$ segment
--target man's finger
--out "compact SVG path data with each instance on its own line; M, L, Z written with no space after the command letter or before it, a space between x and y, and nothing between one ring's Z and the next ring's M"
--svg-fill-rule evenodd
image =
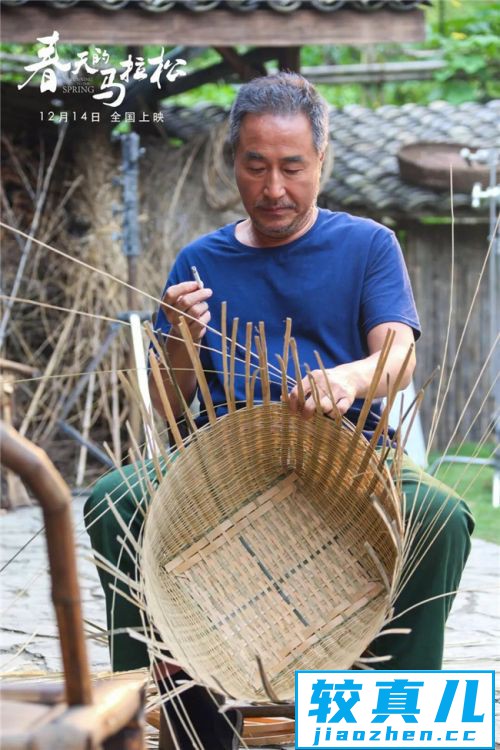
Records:
M343 397L337 401L336 405L341 415L344 415L349 409L351 405L351 403L350 399L346 397Z
M188 324L194 328L198 326L205 326L209 323L211 318L211 314L209 310L207 310L201 315L200 315L196 321L192 321L188 320Z
M211 297L213 293L210 288L202 288L187 294L183 294L177 298L175 305L178 309L186 313L190 308L199 303L205 301Z
M302 417L307 420L312 418L316 411L316 405L311 393L308 397L306 397L304 405L301 411Z
M300 410L304 406L300 403L298 387L294 385L294 387L289 393L289 404L290 410L294 413Z
M169 286L165 292L164 296L162 301L171 304L175 303L179 296L195 291L199 288L198 283L194 281L186 281L178 284Z
M320 400L320 405L322 410L324 414L329 415L333 413L334 409L331 399L327 396L323 396Z
M186 309L186 314L194 318L199 319L208 309L208 304L205 302L201 302L194 305L187 310Z
M190 325L191 334L194 340L200 340L205 334L207 329L206 328L211 319L211 314L208 309L205 313L203 313L197 321L188 321Z

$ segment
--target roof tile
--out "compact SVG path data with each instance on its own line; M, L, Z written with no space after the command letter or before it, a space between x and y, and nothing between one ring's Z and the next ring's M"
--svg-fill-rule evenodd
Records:
M334 12L347 5L346 0L90 0L96 6L115 12L127 6L134 6L139 5L140 8L149 12L163 13L176 8L186 9L192 12L203 12L219 8L227 8L241 12L249 12L262 8L267 8L274 12L289 13L303 7L307 8L312 7L319 11L326 12ZM372 0L349 0L351 7L359 11L371 13L384 6L394 10L403 11L411 10L417 7L429 4L429 0L380 0L376 2ZM0 0L0 5L20 6L29 3L45 4L52 7L60 9L69 8L80 3L85 4L88 0Z
M357 105L350 105L342 109L332 108L329 119L330 135L334 153L333 173L324 186L320 198L321 205L337 209L344 207L376 215L382 211L390 210L409 215L419 212L431 215L448 215L450 208L450 197L447 191L435 191L404 183L400 178L397 155L401 146L419 141L461 142L472 147L500 147L500 99L485 104L469 103L458 105L437 101L427 106L409 104L399 107L388 105L373 110ZM168 105L165 109L167 132L186 139L228 116L221 107L200 108L188 110ZM476 212L470 208L470 194L454 194L454 206ZM481 210L486 211L488 207L482 206Z

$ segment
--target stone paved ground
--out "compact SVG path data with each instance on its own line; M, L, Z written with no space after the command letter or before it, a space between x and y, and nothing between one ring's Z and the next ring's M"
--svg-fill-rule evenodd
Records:
M25 671L59 671L61 667L59 647L50 598L44 535L39 534L0 575L0 672ZM445 668L493 668L500 672L500 546L475 539L462 582L462 589L456 599L448 624L446 636ZM89 558L87 534L82 528L82 499L75 499L74 510L77 528L77 549L84 616L90 622L105 627L103 597L95 569ZM30 507L4 514L0 520L0 534L1 540L0 567L41 528L41 512L38 507ZM90 641L90 657L93 671L109 670L107 647L95 641Z

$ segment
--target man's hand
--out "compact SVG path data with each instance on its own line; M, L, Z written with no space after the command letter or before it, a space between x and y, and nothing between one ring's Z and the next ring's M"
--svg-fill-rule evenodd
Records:
M176 380L187 404L191 403L196 389L197 382L190 357L179 330L179 321L183 316L189 328L193 339L197 344L206 332L206 328L211 318L207 301L212 295L212 289L202 287L195 281L187 281L179 284L170 286L166 291L162 301L163 309L168 320L171 325L170 334L167 338L167 349L172 367L176 372ZM177 392L165 371L161 369L164 387L176 418L182 414L182 405L179 401ZM151 396L154 407L165 417L163 402L154 379L150 374L149 383Z
M188 281L171 286L167 289L162 301L171 307L164 307L165 314L172 327L171 334L180 337L179 324L180 319L186 315L185 320L191 332L192 337L195 342L199 342L204 335L211 316L206 300L212 296L212 290L208 288L200 288L197 281Z
M325 370L325 374L320 369L311 371L310 375L302 379L305 401L304 406L300 410L299 403L299 391L296 385L289 393L289 406L293 413L300 413L303 418L310 419L316 411L316 405L312 394L311 377L315 383L323 413L331 416L334 412L334 406L331 399L332 396L338 411L342 415L346 413L356 398L357 388L356 378L349 365L343 365Z
M347 412L356 398L364 399L368 394L388 331L394 331L394 339L387 358L383 372L378 382L378 386L374 394L375 398L388 396L388 383L392 384L398 379L400 389L405 388L410 382L415 365L415 354L413 348L414 338L412 328L400 322L388 322L376 326L369 331L367 338L369 354L366 358L325 370L326 380L322 370L313 370L311 374L317 389L323 413L328 414L334 413L330 392L337 408L342 416ZM308 375L307 376L301 380L306 402L301 410L299 406L299 393L296 385L289 394L290 409L296 413L300 412L305 419L312 418L316 408ZM406 364L405 371L399 377L404 361ZM409 350L412 356L407 357Z

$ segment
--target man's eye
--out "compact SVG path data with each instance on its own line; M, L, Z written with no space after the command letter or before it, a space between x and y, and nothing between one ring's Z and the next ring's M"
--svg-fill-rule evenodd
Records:
M297 174L303 170L297 169L286 169L285 172L290 175Z
M258 174L262 173L264 170L264 168L260 167L249 167L249 170L251 173Z

